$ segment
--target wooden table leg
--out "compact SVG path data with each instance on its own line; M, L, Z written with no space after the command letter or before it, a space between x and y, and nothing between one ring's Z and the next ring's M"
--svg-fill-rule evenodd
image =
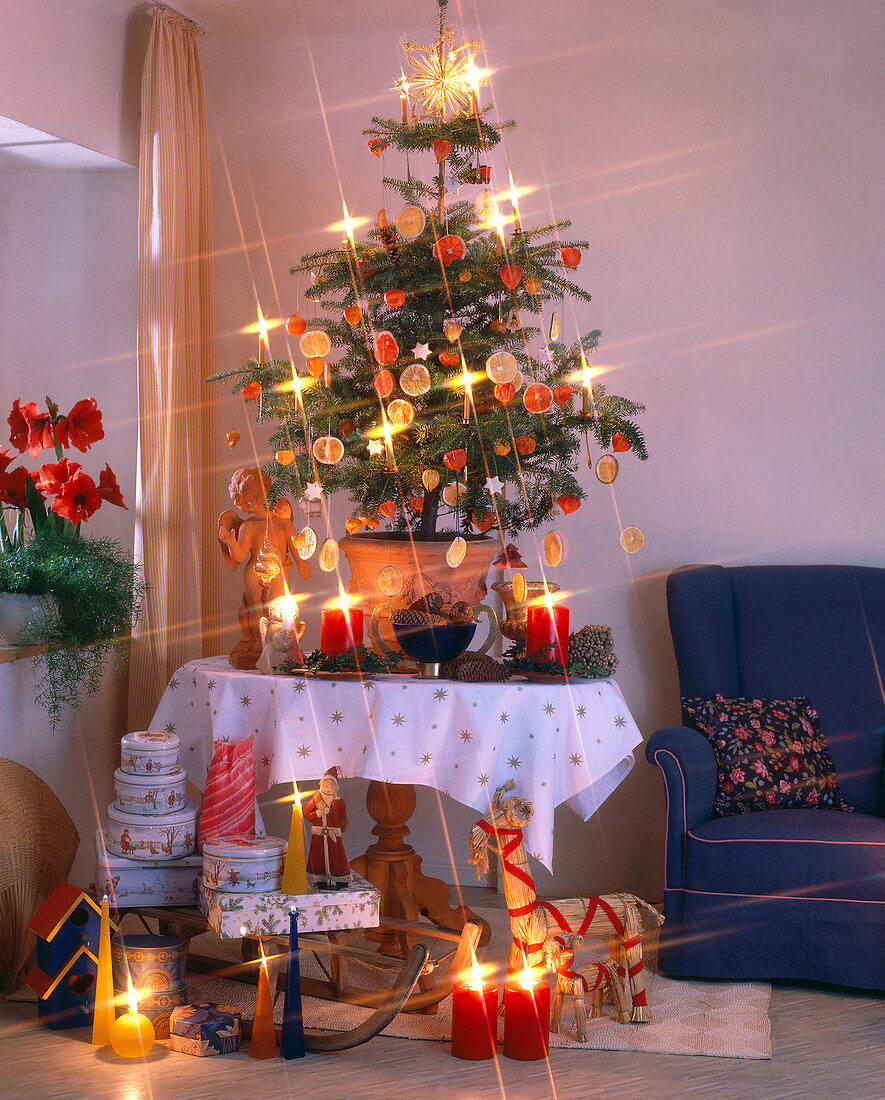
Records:
M486 944L490 937L490 926L464 905L453 907L450 902L450 886L443 881L423 875L421 868L422 859L404 839L411 832L406 823L416 808L415 786L411 784L398 784L370 781L366 798L367 809L376 824L372 831L379 840L367 849L366 853L352 861L355 870L374 885L381 893L380 910L382 916L415 921L420 912L441 928L459 931L467 921L475 922L483 928L480 944ZM382 951L395 955L403 955L401 940L397 933L368 930L366 935L381 944Z

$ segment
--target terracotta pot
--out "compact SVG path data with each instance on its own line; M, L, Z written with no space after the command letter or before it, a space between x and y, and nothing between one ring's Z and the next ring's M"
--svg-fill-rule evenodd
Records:
M339 543L352 571L348 591L359 599L356 604L369 619L376 605L386 602L402 609L430 593L438 593L443 599L442 612L449 612L455 604L466 603L472 611L487 595L487 574L500 545L498 540L482 536L468 536L465 560L454 569L447 564L446 555L455 532L440 533L432 540L418 540L408 533L396 534L385 532L346 536ZM403 587L398 595L388 595L378 587L379 574L388 566L393 566L402 573ZM401 651L389 623L385 621L381 625L382 638L393 649Z

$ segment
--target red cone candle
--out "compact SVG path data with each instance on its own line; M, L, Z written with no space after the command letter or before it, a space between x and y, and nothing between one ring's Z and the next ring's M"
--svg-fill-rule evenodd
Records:
M550 988L545 982L536 980L528 970L524 975L514 976L505 984L504 997L504 1030L503 1053L508 1058L520 1060L537 1060L546 1058L549 1045Z
M486 1060L494 1057L496 1052L498 993L497 987L492 983L483 981L481 975L457 982L453 989L452 1016L452 1055L467 1060Z
M569 614L568 608L561 605L549 605L544 603L527 608L526 639L526 656L528 660L550 661L565 666L568 659ZM552 648L542 651L552 644Z

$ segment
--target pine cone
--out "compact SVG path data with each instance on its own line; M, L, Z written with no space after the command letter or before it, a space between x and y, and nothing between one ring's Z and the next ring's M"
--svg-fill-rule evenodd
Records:
M447 620L444 616L415 608L411 607L404 609L398 609L392 617L392 622L397 625L418 628L427 628L432 626L445 624Z
M401 261L401 256L398 244L398 238L396 230L391 226L384 226L379 229L379 234L382 245L390 261L393 266L398 266Z
M568 649L569 663L580 661L589 666L602 670L604 675L612 675L618 666L618 659L614 651L611 628L607 625L586 625L570 635Z
M510 669L486 655L481 656L472 651L468 651L452 661L442 665L442 674L450 679L466 682L507 682L511 676Z

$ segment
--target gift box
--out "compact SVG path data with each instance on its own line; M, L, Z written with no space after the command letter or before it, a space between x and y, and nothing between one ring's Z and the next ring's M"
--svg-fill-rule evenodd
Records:
M380 894L377 889L355 873L352 882L342 889L294 895L272 892L250 894L228 893L208 888L201 879L199 886L199 904L211 927L222 938L240 938L244 935L261 936L288 936L290 908L296 906L299 933L362 927L377 927L379 920Z
M199 1057L234 1052L238 1051L240 1034L241 1014L239 1009L221 1004L206 1003L175 1008L170 1016L170 1049Z

